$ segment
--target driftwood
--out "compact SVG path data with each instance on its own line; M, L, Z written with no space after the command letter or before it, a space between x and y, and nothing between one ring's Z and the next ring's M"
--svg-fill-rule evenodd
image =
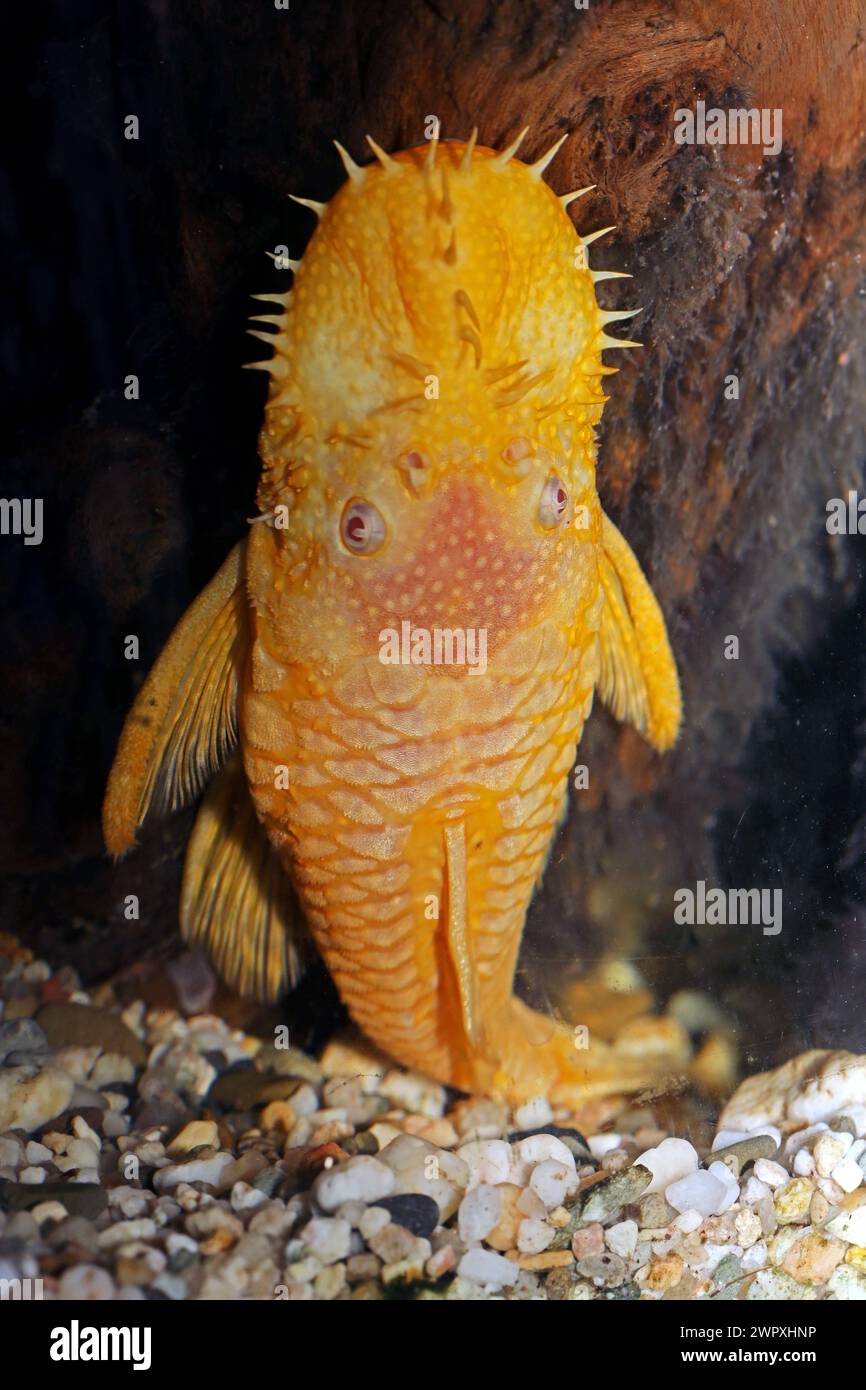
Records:
M44 952L70 959L92 979L174 945L179 866L189 816L148 833L138 854L114 867L102 856L97 809L115 739L134 689L176 619L243 529L257 474L255 439L264 387L242 372L247 294L283 283L262 252L282 242L299 255L312 219L285 199L289 191L327 200L343 177L331 137L362 159L367 130L387 149L420 143L429 114L447 137L501 144L528 123L525 158L572 132L547 174L557 191L597 184L572 210L580 231L615 222L618 231L594 248L593 264L633 272L634 282L601 288L606 307L640 303L642 351L622 355L601 430L599 485L604 503L636 550L663 605L682 672L688 721L679 750L663 761L599 711L580 751L592 774L556 844L526 941L527 985L544 996L547 976L619 947L634 956L658 990L698 985L741 1013L752 1056L759 1060L814 1042L866 1042L839 998L866 983L859 940L862 912L863 540L826 533L826 502L864 485L866 113L862 8L857 0L604 3L455 0L227 7L192 1L184 6L107 8L104 19L44 18L54 40L46 64L35 33L30 55L41 76L38 115L18 152L23 335L12 362L26 440L7 492L46 497L46 538L42 548L8 550L14 588L2 650L12 678L4 719L13 736L3 767L13 814L3 827L3 865L14 878L3 921ZM691 931L671 924L673 889L698 881L784 889L785 929L774 939L749 926ZM712 107L782 111L782 150L766 158L759 146L676 144L676 111ZM125 894L141 895L141 921L123 920ZM125 634L140 636L140 664L123 661ZM141 378L140 400L123 398L128 373ZM139 140L122 138L127 114L139 116ZM739 637L739 660L724 658L728 636Z

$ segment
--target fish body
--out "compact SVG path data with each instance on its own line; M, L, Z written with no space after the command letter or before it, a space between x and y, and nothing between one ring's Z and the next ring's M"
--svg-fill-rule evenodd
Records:
M188 851L181 910L184 934L209 946L225 976L243 990L273 997L298 974L309 931L352 1015L367 1035L395 1058L458 1088L519 1099L544 1092L564 1100L639 1086L648 1078L644 1062L576 1051L570 1031L518 1002L511 989L526 912L566 806L569 773L595 691L661 750L674 743L680 722L679 686L660 610L627 544L604 514L596 491L596 429L604 402L606 324L618 317L598 308L584 240L536 166L471 141L407 151L361 170L346 157L349 179L324 208L289 295L275 296L269 395L261 438L260 519L174 633L130 715L108 789L104 819L109 849L123 853L151 804L168 807L188 797L226 762L205 798ZM290 878L303 910L302 926L284 891Z

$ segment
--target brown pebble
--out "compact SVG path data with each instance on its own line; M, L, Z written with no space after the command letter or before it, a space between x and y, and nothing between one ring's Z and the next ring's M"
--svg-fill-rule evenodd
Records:
M0 1183L0 1206L13 1211L25 1210L53 1199L59 1201L70 1215L79 1215L94 1220L107 1206L107 1192L102 1186L94 1183L48 1182L40 1184L25 1184L2 1179Z
M425 1272L430 1278L437 1279L456 1267L457 1261L457 1253L452 1245L444 1245L430 1256L425 1266Z
M571 1249L575 1258L580 1260L590 1256L603 1254L605 1249L603 1227L597 1222L574 1233L571 1242Z
M338 1142L353 1136L355 1128L347 1121L338 1119L325 1122L312 1130L309 1142L315 1146L325 1145L334 1142Z
M670 1207L661 1193L653 1193L642 1196L638 1203L639 1223L640 1228L661 1229L666 1228L676 1216L674 1209Z
M516 1262L521 1269L531 1271L543 1271L573 1266L574 1261L572 1253L566 1250L548 1250L537 1254L517 1254ZM511 1258L511 1251L508 1256Z
M720 1161L724 1162L728 1156L733 1156L739 1161L741 1171L748 1163L752 1163L761 1158L771 1159L777 1153L777 1145L772 1136L759 1134L718 1149L707 1155L704 1161L707 1165L711 1162Z
M113 1013L90 1006L66 1002L50 1002L38 1010L37 1021L45 1034L52 1049L68 1046L99 1046L104 1052L119 1054L129 1059L137 1067L143 1067L147 1060L147 1050L144 1043Z
M671 1289L679 1283L685 1273L683 1260L679 1254L672 1252L667 1255L653 1258L647 1268L642 1282L650 1289L656 1291L663 1291Z
M544 1290L547 1295L548 1299L556 1301L567 1299L575 1283L575 1273L571 1267L554 1268L546 1274L543 1283Z
M241 1066L225 1072L214 1080L208 1092L207 1099L209 1103L215 1104L228 1111L245 1112L278 1100L289 1100L302 1084L297 1078L264 1074L251 1066Z
M222 1253L230 1248L235 1244L237 1237L234 1231L224 1228L219 1228L204 1241L199 1246L201 1253L208 1256Z
M821 1226L825 1223L829 1215L830 1209L830 1205L824 1194L816 1190L811 1200L809 1208L809 1216L813 1225Z
M276 1129L287 1133L294 1127L297 1117L294 1109L289 1101L279 1100L268 1103L261 1114L262 1127L266 1130Z
M282 1164L295 1190L303 1191L311 1187L316 1177L322 1172L349 1157L346 1151L335 1142L313 1147L303 1146L299 1148L286 1150Z
M364 1280L376 1279L383 1262L374 1254L370 1252L363 1252L349 1256L346 1265L346 1273L349 1283L357 1283Z
M364 1155L376 1155L380 1149L379 1143L375 1135L367 1129L354 1134L342 1140L340 1145L349 1156Z
M400 1127L406 1132L444 1149L455 1147L460 1141L458 1133L449 1119L441 1118L432 1118L421 1115L407 1115L400 1123Z
M857 1126L854 1120L846 1114L833 1119L830 1128L836 1132L846 1132L856 1139L858 1132Z
M827 1281L835 1268L845 1258L846 1246L843 1241L826 1239L816 1233L809 1232L799 1239L789 1248L781 1263L781 1268L799 1282L809 1284L822 1284Z

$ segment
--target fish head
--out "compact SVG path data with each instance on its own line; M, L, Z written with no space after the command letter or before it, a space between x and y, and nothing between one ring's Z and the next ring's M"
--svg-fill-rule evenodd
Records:
M408 151L357 172L328 204L302 261L274 343L271 390L260 446L265 467L258 499L266 516L283 504L288 524L255 541L295 604L292 638L320 649L309 620L340 630L337 650L375 651L382 630L397 627L485 629L491 656L518 630L550 620L567 626L597 581L600 508L595 483L595 430L605 397L601 393L603 320L571 220L557 197L533 168L489 150L455 143Z

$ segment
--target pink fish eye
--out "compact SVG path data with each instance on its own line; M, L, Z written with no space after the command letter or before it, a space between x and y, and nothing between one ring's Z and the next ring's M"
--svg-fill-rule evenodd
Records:
M346 548L355 554L371 554L379 550L385 540L386 532L385 522L381 514L373 504L358 498L349 501L344 509L341 519L340 528L341 539Z
M565 516L569 506L569 496L566 486L557 475L551 475L545 482L539 502L539 520L545 529L552 529L559 525Z

